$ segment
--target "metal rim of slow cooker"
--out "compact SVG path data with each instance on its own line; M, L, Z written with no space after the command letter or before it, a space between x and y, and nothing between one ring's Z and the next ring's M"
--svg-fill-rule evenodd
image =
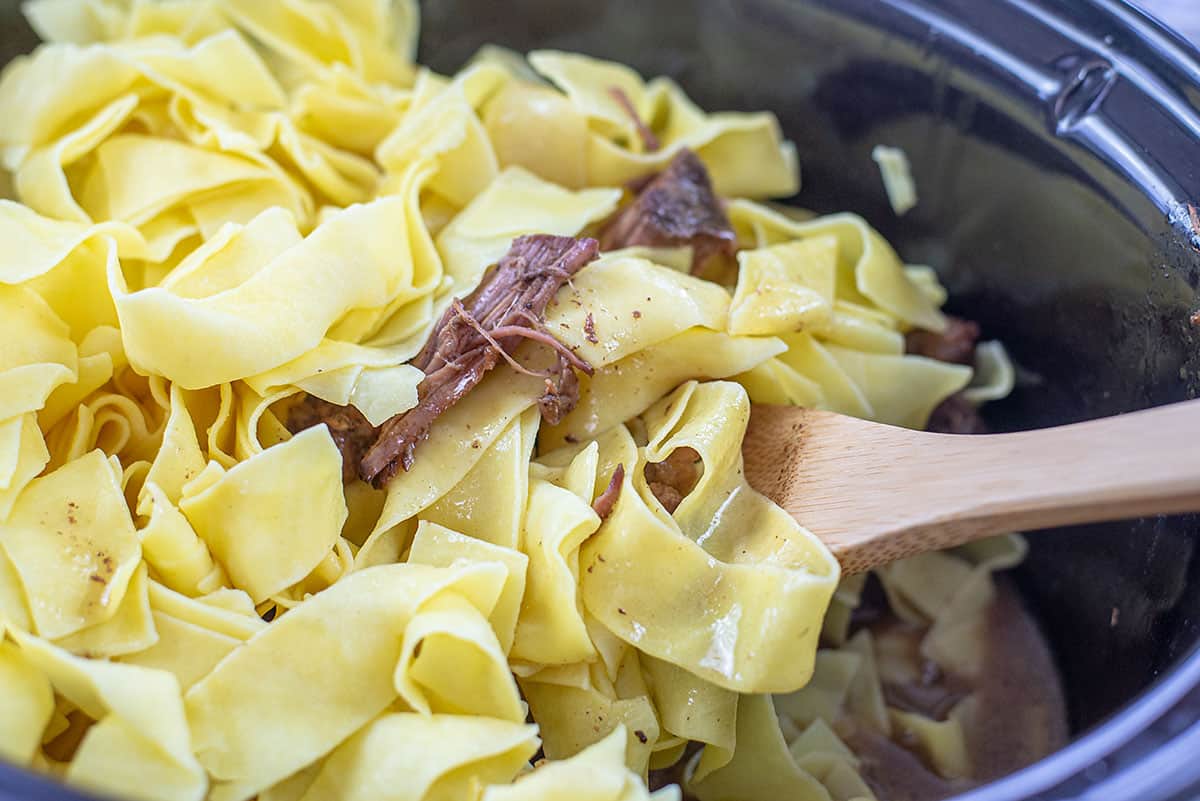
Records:
M954 801L1015 801L1034 799L1077 799L1081 801L1164 801L1196 797L1200 790L1200 722L1191 718L1200 698L1200 647L1199 643L1169 673L1113 717L1053 755L1021 771L957 797ZM987 0L1010 8L1020 15L1104 52L1106 66L1135 81L1148 103L1167 110L1200 140L1200 112L1187 104L1171 86L1157 79L1167 74L1200 92L1200 51L1153 18L1121 0L1088 0L1068 6L1069 0ZM984 43L967 23L967 10L936 0L816 0L843 7L867 2L885 5L903 19L968 47ZM25 770L0 764L0 801L95 801L92 797ZM1194 176L1189 187L1168 173L1152 188L1140 182L1165 215L1176 213L1183 202L1180 198L1200 197L1200 176ZM1092 28L1106 25L1129 36L1123 47L1104 40L1102 47L1078 22L1086 18ZM1123 752L1140 754L1130 765L1120 765ZM1001 44L989 37L982 59ZM1136 180L1122 164L1112 165Z

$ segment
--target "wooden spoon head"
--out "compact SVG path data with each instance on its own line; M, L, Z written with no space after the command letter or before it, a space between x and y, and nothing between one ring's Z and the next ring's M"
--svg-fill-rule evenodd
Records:
M809 424L819 425L818 412L800 407L759 404L753 404L747 431L742 444L745 477L752 487L787 510L786 501L796 496L802 482L800 457L805 439L809 434Z
M743 446L745 477L751 486L772 500L823 541L837 559L845 574L854 574L916 554L960 544L965 540L958 531L938 540L936 531L910 536L894 530L898 518L903 518L914 493L882 478L905 470L897 464L910 457L920 438L937 436L889 426L838 414L789 406L754 404ZM940 510L926 508L917 512L935 517ZM915 484L917 471L913 469L910 480Z

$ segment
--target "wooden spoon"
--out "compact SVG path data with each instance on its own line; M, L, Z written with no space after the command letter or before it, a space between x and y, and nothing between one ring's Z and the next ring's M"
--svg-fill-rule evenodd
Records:
M1198 400L1068 426L1018 433L966 436L913 431L836 414L793 407L754 405L743 448L746 478L752 486L776 502L829 547L848 575L919 553L951 547L999 533L1161 514L1200 511L1200 404Z

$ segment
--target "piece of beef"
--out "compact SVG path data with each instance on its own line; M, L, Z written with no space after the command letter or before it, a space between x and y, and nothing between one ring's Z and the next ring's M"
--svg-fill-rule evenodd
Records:
M651 491L669 513L673 513L685 497L694 489L701 475L701 456L691 447L680 447L671 452L663 462L649 462L644 469L645 477Z
M343 458L343 481L351 484L358 476L358 466L363 456L375 441L378 431L362 414L358 409L352 406L339 406L311 395L306 396L289 410L286 426L293 435L321 423L327 425L333 440Z
M545 378L545 391L539 399L538 404L542 419L549 425L557 425L577 405L579 398L579 381L571 363L560 353L553 375Z
M862 629L878 622L888 614L889 608L889 603L881 581L875 573L868 573L864 584L860 592L858 605L852 610L848 635L852 636Z
M385 486L398 470L411 468L416 446L427 437L434 421L467 394L503 358L520 371L530 373L514 361L510 352L524 339L532 339L554 348L559 353L555 367L541 375L546 381L546 392L538 402L547 420L557 421L578 402L578 385L573 369L590 374L592 367L543 329L545 309L562 285L599 254L597 240L541 235L518 237L501 261L485 275L479 287L462 301L456 300L437 323L424 346L411 363L426 374L418 388L418 406L387 421L359 465L359 475L377 487Z
M947 317L947 329L941 333L915 329L906 336L906 349L908 353L927 357L940 361L968 365L973 365L976 345L980 336L980 327L976 322L955 317Z
M619 498L624 479L625 473L623 464L618 464L614 471L609 483L604 492L593 501L592 508L602 520L607 519Z
M626 92L618 87L614 86L609 88L609 93L632 120L647 152L657 151L662 144L645 121L640 116Z
M962 434L984 434L990 431L975 404L967 400L962 392L952 395L933 410L925 430L939 433Z
M601 235L601 248L610 250L637 245L659 247L691 245L693 249L692 273L696 272L712 257L721 253L732 255L736 248L736 236L720 201L715 194L705 165L693 151L685 149L679 152L664 171L651 179L640 191L636 199L618 212L605 227Z
M976 322L955 317L948 317L947 329L941 333L918 330L909 333L906 338L906 352L950 363L973 365L975 360L975 349L980 336L980 327ZM961 392L949 397L933 410L927 425L927 430L940 433L969 434L987 433L988 429L976 405L972 403Z

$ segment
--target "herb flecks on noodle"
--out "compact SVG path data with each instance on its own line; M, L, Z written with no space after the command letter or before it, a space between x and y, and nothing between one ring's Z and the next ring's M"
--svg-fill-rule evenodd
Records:
M434 420L466 395L502 358L525 372L512 358L512 352L525 338L551 346L556 352L556 365L544 374L545 392L538 401L544 417L553 424L558 422L579 401L575 368L591 374L592 366L574 354L544 329L544 313L557 292L572 276L598 256L598 243L592 239L531 235L515 239L510 250L484 278L479 287L461 302L455 300L435 327L425 345L411 363L426 374L418 388L418 406L384 423L378 438L362 459L359 476L377 486L384 486L399 469L410 470L417 445L428 436Z

